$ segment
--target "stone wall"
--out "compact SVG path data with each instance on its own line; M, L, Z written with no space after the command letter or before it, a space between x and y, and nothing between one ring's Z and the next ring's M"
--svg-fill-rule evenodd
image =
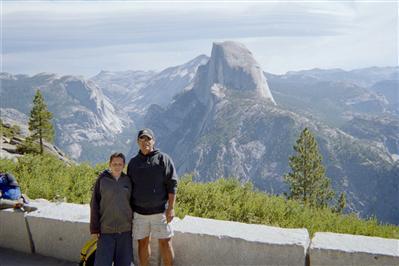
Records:
M287 229L268 226L216 220L187 216L181 220L177 218L172 223L175 233L173 240L175 251L175 265L310 265L364 265L399 265L399 240L330 233L318 233L310 240L307 229ZM76 262L79 261L80 249L90 237L89 228L89 206L65 203L51 203L44 201L33 201L32 205L36 206L39 210L29 213L24 213L12 210L0 210L0 247L9 248L29 253L34 253ZM157 265L161 263L157 242L153 240L151 244L153 251L151 265ZM137 248L135 247L135 259L137 259Z

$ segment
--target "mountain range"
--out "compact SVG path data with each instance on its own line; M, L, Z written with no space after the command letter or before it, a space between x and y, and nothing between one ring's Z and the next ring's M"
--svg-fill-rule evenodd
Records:
M70 156L74 159L89 160L91 156L87 156L87 148L114 144L117 136L123 132L123 128L128 126L131 123L127 115L122 112L118 112L110 101L97 86L94 82L79 77L71 76L60 76L56 74L42 73L33 76L21 75L13 75L6 73L0 73L1 85L1 108L12 108L28 116L33 105L32 100L37 89L40 89L43 94L49 110L53 113L56 136L56 144L60 147ZM2 116L7 114L3 109Z
M234 177L244 181L251 181L258 189L279 195L288 190L282 176L289 171L288 159L293 153L293 144L301 131L307 126L315 135L335 192L347 192L348 211L358 212L363 218L375 214L380 221L399 224L399 118L398 100L399 86L399 67L368 68L349 71L338 69L323 70L319 69L291 72L281 75L264 72L251 53L244 45L234 42L213 43L211 57L202 55L180 66L171 67L160 72L150 71L127 71L121 72L103 71L88 80L78 77L42 73L31 77L1 73L1 110L14 109L28 116L35 89L41 89L54 119L56 130L56 144L76 160L104 161L111 151L119 150L132 155L136 152L135 137L138 128L149 127L154 130L158 147L171 155L180 174L193 173L195 180L202 181L214 180L220 177Z

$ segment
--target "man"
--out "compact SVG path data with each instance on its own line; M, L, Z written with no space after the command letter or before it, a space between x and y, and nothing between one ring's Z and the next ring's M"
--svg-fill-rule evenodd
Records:
M9 173L0 173L0 209L12 208L21 210L22 211L28 211L28 212L37 210L38 208L26 205L28 201L26 196L22 195L19 184L18 183L13 175Z
M162 258L165 265L173 265L174 254L171 240L173 233L170 223L174 217L174 206L176 197L177 183L177 175L171 158L166 154L154 148L155 142L154 133L148 128L138 131L137 141L139 148L138 154L130 160L127 170L127 174L131 178L133 186L133 195L132 195L134 215L133 222L133 237L138 240L138 249L140 265L145 266L149 265L149 258L151 253L150 246L150 237L158 239Z

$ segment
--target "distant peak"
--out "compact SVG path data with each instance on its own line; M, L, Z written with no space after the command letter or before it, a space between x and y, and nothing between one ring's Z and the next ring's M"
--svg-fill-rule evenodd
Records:
M106 70L102 70L96 75L105 75L111 73L111 71Z
M202 65L206 64L209 59L209 57L205 55L200 55L198 56L186 63L184 65L191 67L195 66L198 67L198 65Z
M3 79L15 79L13 74L6 72L0 72L0 78Z
M37 74L33 76L31 77L33 78L39 78L56 79L60 77L59 75L55 73L42 72Z
M69 82L74 81L84 83L86 82L84 78L85 77L79 76L69 75L65 75L59 78L63 81L65 81Z
M192 61L201 61L205 59L205 60L209 60L209 57L207 55L203 54L200 55L191 60Z
M260 66L251 53L243 44L231 41L227 41L225 42L214 42L212 50L211 57L207 66L208 68L207 72L208 84L210 87L215 83L220 84L227 89L246 91L255 91L259 97L270 99L274 103L275 103L262 70Z
M258 65L258 64L253 57L252 53L242 44L237 42L229 41L224 42L217 42L213 43L212 53L211 58L217 57L221 56L228 61L229 65L232 66L242 67L252 65L250 64Z
M176 69L187 68L197 68L201 65L203 65L207 63L209 59L209 57L205 55L200 55L196 57L185 63L184 64L171 67L170 67L164 70Z

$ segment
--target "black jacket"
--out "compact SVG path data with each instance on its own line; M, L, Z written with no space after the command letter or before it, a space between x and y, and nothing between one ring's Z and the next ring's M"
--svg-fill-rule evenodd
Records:
M176 194L177 188L177 174L173 163L171 159L168 155L157 150L156 150L147 155L143 155L140 151L135 157L131 159L128 165L127 172L128 175L131 179L133 186L132 204L135 212L146 215L151 214L163 213L167 207L168 195L169 193Z
M132 223L133 213L131 205L132 185L130 179L126 174L122 173L118 181L113 178L110 172L107 170L100 174L95 184L90 205L91 209L90 216L90 230L92 234L97 233L118 233L131 231L132 227Z

